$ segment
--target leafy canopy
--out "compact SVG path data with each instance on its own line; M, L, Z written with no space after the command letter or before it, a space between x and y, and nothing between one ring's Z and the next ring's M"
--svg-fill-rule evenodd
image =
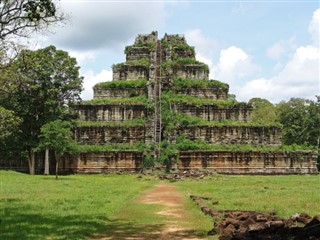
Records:
M80 76L78 66L75 58L71 58L66 51L57 50L53 45L45 48L34 51L28 50L21 51L16 60L5 69L10 83L2 86L6 94L1 94L1 106L14 113L22 121L19 125L19 132L14 137L20 142L20 146L27 151L32 152L32 149L38 145L39 141L40 128L47 123L59 119L69 120L76 117L72 109L75 102L80 101L80 95L82 88L83 77Z
M40 142L39 147L38 145L38 150L43 150L47 148L47 149L52 150L56 153L56 156L60 157L65 153L74 153L78 151L77 143L72 139L72 133L71 129L72 127L72 123L67 121L57 120L47 123L41 127Z

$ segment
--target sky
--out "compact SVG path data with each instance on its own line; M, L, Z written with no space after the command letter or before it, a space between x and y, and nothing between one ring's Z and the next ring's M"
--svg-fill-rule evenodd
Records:
M120 63L125 61L124 47L128 45L132 45L136 36L140 34L147 34L157 30L160 38L165 34L184 34L188 44L195 47L197 60L207 63L210 69L210 79L216 79L229 84L230 88L229 93L235 94L238 101L247 101L255 97L265 98L274 103L294 97L306 98L316 100L315 95L320 95L320 45L319 41L320 21L320 1L297 1L179 1L119 1L96 0L86 1L76 0L72 1L60 0L58 4L60 9L68 15L69 20L62 25L57 26L51 29L51 34L35 38L38 46L45 47L52 44L58 48L69 52L71 56L77 59L81 74L84 78L82 97L84 100L93 98L92 88L97 82L112 81L112 64Z

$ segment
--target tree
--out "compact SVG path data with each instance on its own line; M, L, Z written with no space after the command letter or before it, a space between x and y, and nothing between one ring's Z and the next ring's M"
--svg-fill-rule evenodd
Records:
M0 54L0 58L1 63L8 60L8 54L11 54L17 47L18 42L17 39L21 38L25 38L29 37L32 33L47 29L48 26L54 23L63 21L65 17L63 13L57 10L56 4L51 0L0 0Z
M72 110L75 103L80 100L80 95L82 88L82 82L83 78L79 74L79 68L75 59L70 57L66 51L58 50L53 46L48 47L34 51L23 50L16 59L10 66L10 72L14 73L7 89L9 93L2 103L4 107L15 112L16 115L22 120L19 126L20 132L18 136L22 145L28 152L28 161L30 173L34 175L35 169L35 157L34 148L38 145L39 139L40 129L44 124L57 119L62 119L67 120L75 118L75 114Z
M263 124L273 124L275 123L277 119L275 106L272 103L265 99L259 98L253 98L248 102L253 108L252 117L252 121L256 123Z
M278 104L276 108L277 113L279 121L283 126L283 140L285 144L293 144L319 146L320 130L320 103L311 100L299 98L292 98L287 102L282 101Z
M20 119L16 116L15 116L13 111L8 110L0 106L0 141L2 141L6 138L9 137L18 126L20 122Z
M78 152L77 144L72 138L72 133L71 129L72 125L71 122L59 120L54 120L56 121L49 122L42 126L41 129L40 139L41 139L40 143L38 146L38 150L42 150L47 149L54 151L55 158L56 162L56 179L58 179L59 163L62 156L67 153L73 154Z
M313 146L318 146L316 147L320 148L320 96L315 96L317 97L317 101L310 101L307 107L308 119L307 117L306 124L306 130L308 134L307 137L307 143Z

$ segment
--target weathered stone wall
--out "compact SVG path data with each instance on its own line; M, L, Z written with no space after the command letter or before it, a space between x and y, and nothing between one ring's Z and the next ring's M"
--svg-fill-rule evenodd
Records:
M236 151L185 151L180 153L179 160L180 161L178 166L180 170L197 169L206 169L221 173L238 174L297 174L301 173L306 174L313 173L317 173L316 163L317 157L317 151L300 151L286 152L282 151L274 152L268 152L252 151L248 152Z
M145 126L121 126L123 127L115 126L89 126L87 127L77 127L74 129L75 137L76 141L83 144L96 145L102 145L118 143L128 143L132 144L140 142L145 142L147 137L146 135Z
M176 93L181 94L198 98L210 99L217 100L225 100L227 99L228 91L223 91L217 88L218 87L213 87L211 88L188 88L176 90L173 91Z
M139 65L135 65L121 64L123 65L114 66L113 69L113 80L128 80L143 79L147 79L149 78L148 73L149 75L149 67L147 66Z
M146 116L146 110L145 105L141 104L86 104L78 105L79 119L83 121L117 121L132 120L138 118L142 118Z
M126 56L126 60L129 61L134 60L138 60L146 58L150 58L150 51L148 47L136 47L132 46L130 49L130 51L127 51Z
M165 34L162 40L164 42L168 41L169 42L175 43L186 44L186 42L185 38L183 34Z
M195 59L195 53L194 49L193 49L193 48L188 49L189 50L184 49L180 49L176 47L173 47L172 51L171 52L173 53L172 57L175 58L186 58Z
M194 80L208 80L209 78L209 73L205 68L204 70L203 65L193 64L189 64L191 65L175 66L173 69L173 78L178 78Z
M236 105L230 108L222 107L212 104L198 106L185 103L174 103L170 105L174 111L187 114L194 117L199 117L205 120L212 121L216 121L231 120L243 122L250 122L251 120L252 107L243 105Z
M144 88L111 88L107 89L95 88L93 90L94 94L94 98L126 98L144 95L146 95L146 89Z
M17 156L16 158L9 160L11 161L1 159L1 156L0 158L0 170L11 170L21 172L28 172L28 164L27 159L18 158ZM36 164L38 163L37 159L35 160Z
M143 153L139 151L105 151L101 152L83 152L77 156L66 156L63 160L62 164L60 164L60 171L63 172L86 173L99 173L117 171L121 170L126 171L131 171L135 172L142 169L143 161Z
M27 157L23 158L18 154L8 160L9 159L5 160L0 156L0 170L9 170L21 172L25 173L29 173L29 170ZM40 152L35 154L35 172L38 174L43 174L44 172L44 152ZM50 151L50 157L49 155L50 161L50 166L51 172L53 172L55 168L54 154L53 151Z
M139 44L151 42L156 42L158 39L158 34L157 32L153 32L150 34L140 34L136 37L135 42L135 44Z
M182 151L179 155L179 161L178 166L179 170L203 169L219 173L236 174L311 174L318 173L316 166L317 155L317 151L300 151L286 152L282 151L274 152L270 152L252 151L248 152L236 151ZM142 170L144 154L139 151L104 151L102 152L83 152L76 156L64 156L60 163L59 173L99 173L117 171L132 171L136 172ZM11 164L7 162L3 163L0 162L0 169L14 170L17 171L28 172L27 160L19 160ZM39 155L36 159L36 173L43 173L43 156ZM51 165L51 173L54 173L54 167Z
M269 127L247 126L187 126L185 127L180 127L177 132L178 135L182 135L189 139L194 140L200 139L212 144L249 144L256 145L281 146L281 128L277 127Z

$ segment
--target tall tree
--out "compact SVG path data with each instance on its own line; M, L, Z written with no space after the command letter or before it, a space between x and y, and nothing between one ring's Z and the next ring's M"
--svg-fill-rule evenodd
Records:
M287 102L281 101L277 106L277 113L279 121L283 126L283 140L285 144L293 144L319 146L320 130L320 103L311 100L299 98L292 98Z
M59 165L60 160L63 154L68 153L76 153L78 150L77 144L72 138L72 133L71 129L72 125L71 122L59 120L54 120L56 121L49 122L42 126L41 129L40 139L41 139L40 143L38 146L38 150L48 149L54 151L55 158L56 162L56 179L58 179Z
M79 68L75 59L70 57L66 51L58 50L53 46L33 51L23 50L15 61L10 66L11 72L15 73L8 90L10 92L9 97L5 99L4 103L8 109L12 110L21 119L20 130L21 134L19 135L21 143L28 152L28 161L30 173L34 175L35 169L34 147L38 145L40 129L44 124L57 119L63 119L67 120L76 117L72 111L72 107L74 103L80 100L80 95L82 88L82 82L83 78L79 74Z
M7 88L14 84L10 81L15 78L12 76L16 72L8 70L8 66L17 55L21 49L21 39L26 39L32 35L33 33L47 30L50 25L65 21L65 14L57 8L57 1L49 0L0 0L0 101L2 120L7 122L10 119L9 116L15 116L15 112L4 108L8 102L4 99L10 94ZM7 141L7 143L2 139L0 146L1 149L8 149L8 145L18 145L13 143L13 139ZM8 136L10 128L6 128L6 135ZM0 151L1 155L3 155L4 151ZM4 155L6 155L10 152L6 151Z
M317 97L317 101L310 101L307 107L308 117L306 121L306 130L308 133L307 140L308 144L315 146L316 146L320 149L320 96L315 96Z

